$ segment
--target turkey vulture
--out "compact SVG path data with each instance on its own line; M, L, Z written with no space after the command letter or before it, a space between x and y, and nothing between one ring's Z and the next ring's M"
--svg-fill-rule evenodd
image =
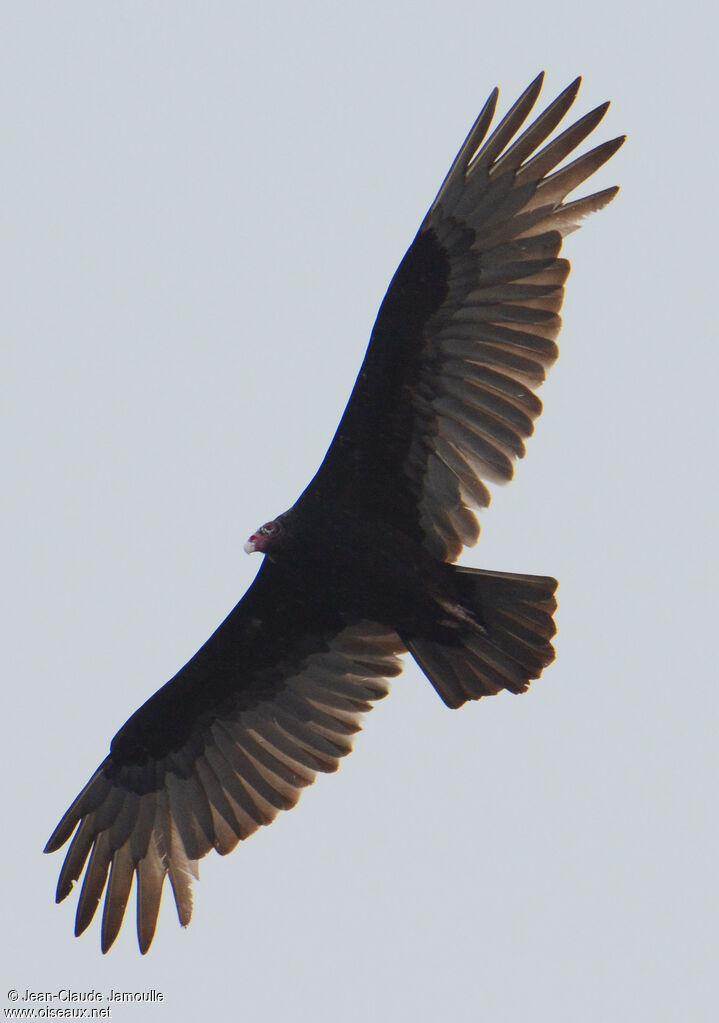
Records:
M72 839L58 880L57 901L63 900L85 870L74 927L77 936L87 928L105 891L100 946L107 952L118 934L135 874L140 952L146 953L154 934L164 880L169 875L181 925L189 924L198 861L213 848L223 855L295 802L319 772L333 772L351 747L363 715L389 691L388 679L401 672L400 655L409 651L446 705L452 708L503 690L521 694L553 659L554 578L457 567L452 562L479 537L479 526L471 509L489 505L488 483L508 482L542 405L534 392L558 355L559 312L570 264L559 255L563 237L617 194L614 186L568 203L565 198L616 153L624 138L606 142L556 169L598 125L609 104L601 105L547 142L578 94L578 78L520 133L543 85L540 74L489 135L499 93L491 92L384 297L356 384L329 450L315 477L293 507L258 529L244 547L265 555L251 588L206 643L178 673L130 717L111 742L109 754L69 808L45 846L50 853Z

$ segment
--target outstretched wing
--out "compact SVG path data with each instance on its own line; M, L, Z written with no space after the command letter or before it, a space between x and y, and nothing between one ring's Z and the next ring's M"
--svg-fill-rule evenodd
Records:
M554 170L597 127L609 104L595 108L541 149L574 101L581 79L571 84L523 133L518 134L540 92L543 76L539 75L486 140L499 94L495 89L472 128L417 235L394 276L380 310L356 385L326 458L304 496L348 503L362 513L402 529L444 560L455 560L463 546L475 543L480 529L472 509L490 502L487 482L508 482L542 406L534 391L558 356L559 315L570 264L559 256L563 236L578 227L584 216L605 206L618 191L613 187L569 203L565 198L609 159L624 140L607 141L558 170Z
M333 615L282 602L281 583L271 562L266 558L253 586L220 627L185 667L130 718L114 739L109 754L60 821L44 851L54 852L72 838L58 881L57 902L64 899L85 870L77 909L75 933L79 936L90 923L105 891L101 941L104 953L113 943L121 926L133 880L136 875L138 940L142 952L147 952L154 934L164 880L169 876L182 926L188 925L192 910L191 880L198 877L197 861L213 848L223 855L283 810L292 807L319 772L336 771L340 758L348 754L364 713L389 691L386 679L399 674L402 645L395 633L370 622L344 622Z

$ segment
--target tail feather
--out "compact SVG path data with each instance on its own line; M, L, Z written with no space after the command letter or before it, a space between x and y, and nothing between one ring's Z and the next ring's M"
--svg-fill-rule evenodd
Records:
M504 689L514 693L524 693L556 655L550 641L556 630L552 616L556 606L556 580L548 577L503 573L456 567L455 571L461 603L455 629L441 637L403 637L411 653L447 705L455 709L468 701L495 694Z

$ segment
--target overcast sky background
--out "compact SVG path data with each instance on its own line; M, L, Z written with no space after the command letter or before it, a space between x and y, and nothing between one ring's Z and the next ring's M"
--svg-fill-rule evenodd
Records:
M3 880L3 989L161 990L162 1005L116 1007L113 1020L507 1021L714 1020L717 1006L716 609L716 409L716 16L708 3L672 8L646 3L362 3L6 3L0 15L1 230L5 724ZM557 661L523 698L504 695L450 713L411 663L376 710L336 776L321 777L300 804L227 857L203 860L192 925L182 932L167 889L154 946L144 959L137 953L133 905L112 953L100 956L98 922L78 941L71 936L77 897L52 905L61 856L41 856L46 838L129 714L186 661L242 595L260 564L241 548L255 526L292 504L320 462L352 386L381 297L473 119L496 83L503 112L542 67L549 72L541 107L579 72L585 76L576 116L609 97L614 103L595 141L628 131L631 141L596 178L596 188L621 183L619 199L567 241L571 263L560 360L541 393L546 408L515 479L483 516L483 536L466 563L559 577Z

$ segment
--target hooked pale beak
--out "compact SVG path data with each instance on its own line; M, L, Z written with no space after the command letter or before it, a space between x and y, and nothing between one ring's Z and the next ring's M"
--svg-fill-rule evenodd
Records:
M244 545L244 550L247 554L251 554L257 550L254 540L254 534Z

